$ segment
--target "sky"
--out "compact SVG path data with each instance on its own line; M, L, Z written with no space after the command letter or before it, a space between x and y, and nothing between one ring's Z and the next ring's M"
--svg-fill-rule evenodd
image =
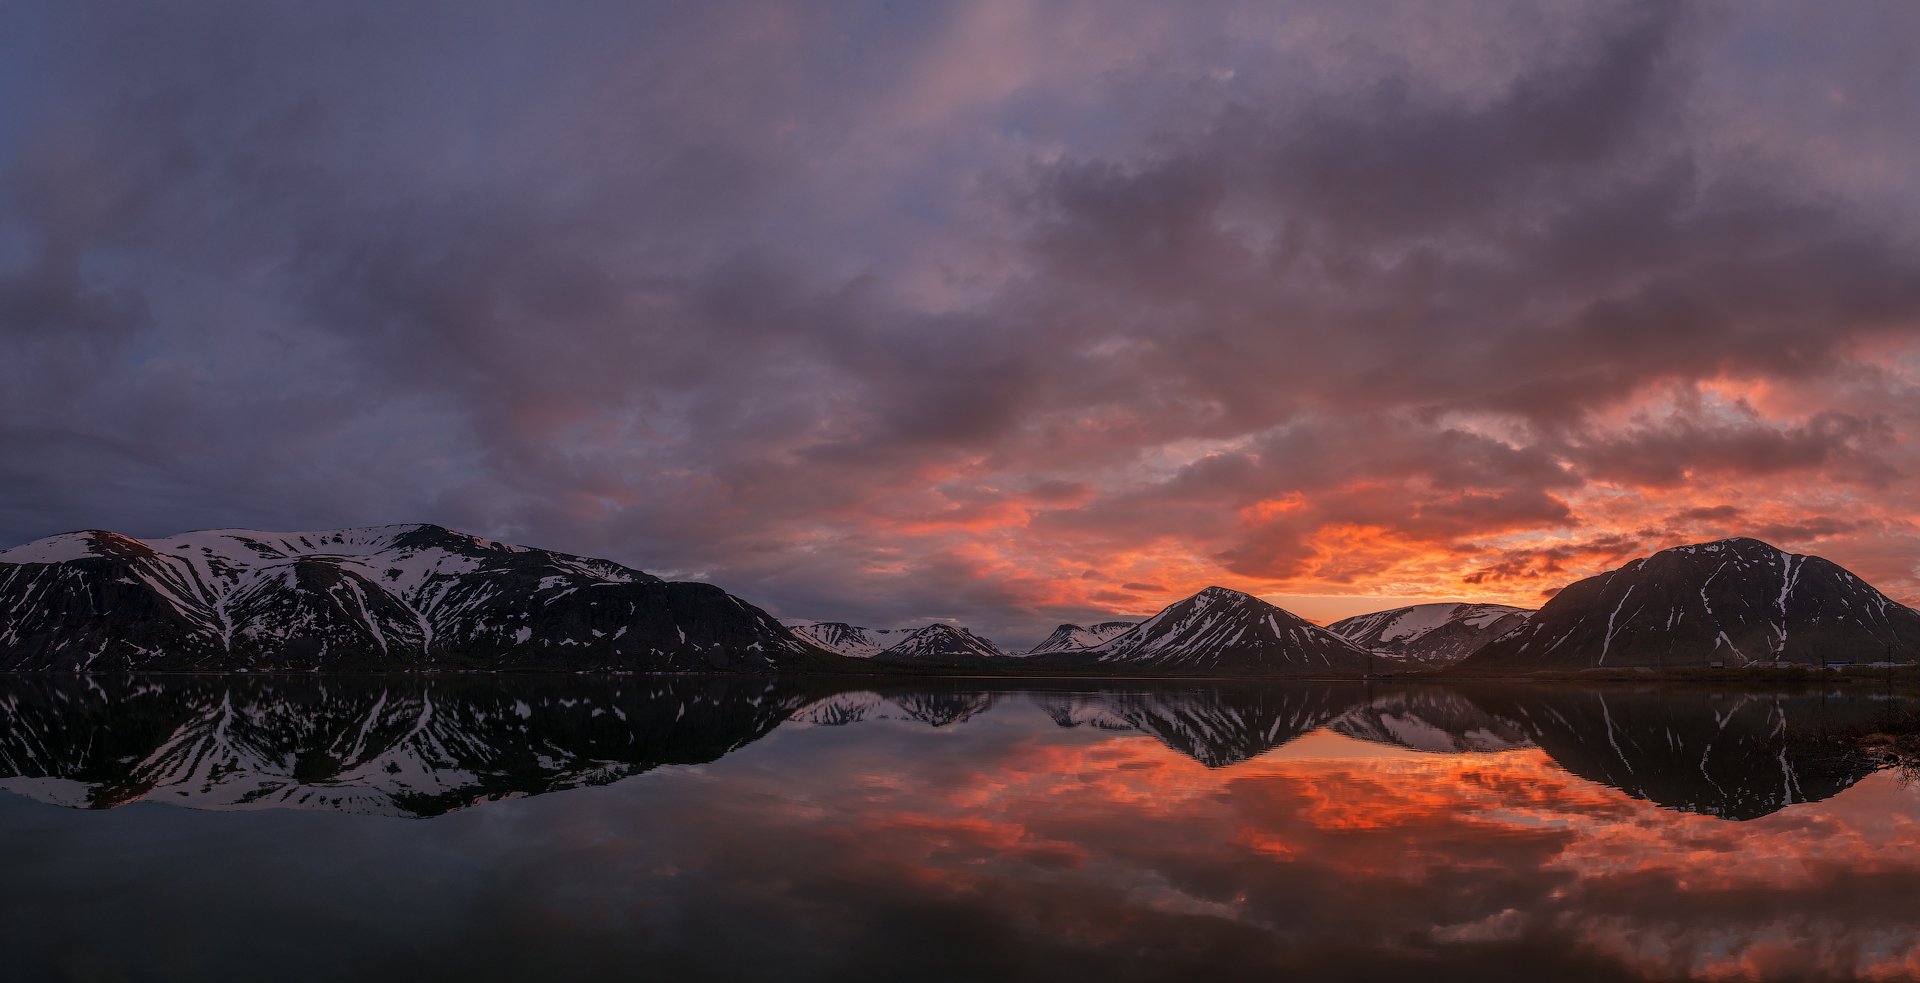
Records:
M1664 547L1739 534L1832 558L1905 602L1920 602L1920 126L1920 7L1904 2L1135 2L1131 0L744 3L25 3L0 7L0 545L88 527L148 537L217 526L291 530L422 521L716 583L778 614L883 626L954 620L1008 643L1035 642L1056 623L1143 615L1212 583L1243 589L1319 621L1418 600L1467 598L1536 607L1561 585Z

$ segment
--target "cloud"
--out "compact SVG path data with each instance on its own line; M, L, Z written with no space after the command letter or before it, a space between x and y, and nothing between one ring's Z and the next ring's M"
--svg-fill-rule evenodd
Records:
M954 617L1014 643L1063 621L1136 613L1217 580L1268 594L1528 597L1564 578L1695 531L1757 531L1825 551L1907 598L1920 597L1912 554L1870 545L1872 535L1908 543L1920 318L1910 81L1896 46L1905 12L1857 13L1815 25L1793 10L1618 2L1467 6L1221 3L1184 17L1152 4L667 7L583 4L564 15L349 6L11 11L0 25L0 331L16 355L0 365L0 476L18 494L0 513L0 540L96 525L147 534L234 524L290 528L425 519L717 582L782 613L891 623ZM1829 78L1826 96L1781 86L1787 76ZM1735 501L1743 516L1688 515Z

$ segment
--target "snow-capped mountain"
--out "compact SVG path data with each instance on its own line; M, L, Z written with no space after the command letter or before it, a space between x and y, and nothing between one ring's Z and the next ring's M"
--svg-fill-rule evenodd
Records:
M917 628L874 629L838 622L821 622L793 618L782 623L797 635L831 652L848 657L898 663L912 663L924 665L972 665L984 660L1005 658L1011 655L988 639L963 627L940 623Z
M1505 671L1544 668L1703 666L1716 661L1731 666L1780 661L1801 664L1841 661L1866 662L1920 658L1920 613L1893 601L1845 569L1822 558L1787 553L1754 539L1738 538L1669 549L1566 587L1520 627L1482 646L1456 666L1462 671Z
M1251 595L1215 586L1175 603L1144 622L1092 648L1070 653L1055 653L1050 659L1071 659L1077 665L1087 665L1087 657L1102 668L1180 672L1212 672L1262 674L1314 673L1359 674L1367 669L1370 653L1345 639Z
M765 669L796 665L817 648L795 636L763 611L708 584L669 582L608 561L500 543L430 525L417 524L298 533L216 530L143 541L105 531L72 532L0 552L0 670L467 668Z
M1127 631L1135 626L1134 622L1114 621L1089 625L1061 624L1044 640L1029 651L1028 655L1042 655L1059 652L1079 651L1098 645Z
M1329 630L1381 656L1426 666L1446 666L1458 661L1482 645L1523 624L1532 611L1507 605L1462 603L1432 603L1396 608L1341 620L1327 626Z
M998 660L1008 658L1009 654L987 639L965 628L943 623L935 623L914 631L893 645L877 654L874 658L894 662L932 664L964 664L981 660Z
M912 628L876 629L852 625L844 622L823 622L800 619L786 619L781 623L798 635L832 652L853 658L869 658L901 641L914 632Z

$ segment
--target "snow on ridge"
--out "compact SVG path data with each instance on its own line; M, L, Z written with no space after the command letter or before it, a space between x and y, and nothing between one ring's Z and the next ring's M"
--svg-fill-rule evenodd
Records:
M101 533L97 531L83 531L59 534L30 542L0 552L0 562L19 564L46 564L59 563L102 556L93 546L93 539Z
M1415 605L1402 609L1400 614L1379 633L1378 640L1383 643L1412 639L1429 633L1449 623L1464 605L1459 603L1443 603Z
M1061 624L1044 640L1029 651L1028 655L1034 655L1083 650L1103 643L1133 628L1136 623L1124 621L1110 621L1089 625Z
M818 621L806 619L782 619L781 624L801 636L835 653L855 658L870 658L913 633L914 629L902 628L874 629L842 622Z
M103 539L133 544L152 551L215 597L233 593L258 576L278 566L302 560L323 560L351 570L412 602L430 580L472 572L481 565L481 558L436 545L401 546L402 539L422 531L441 528L423 522L302 532L274 532L235 528L200 530L143 541L98 529L62 534L0 552L0 563L53 563L115 555L101 546ZM481 551L509 554L543 553L563 572L608 583L630 583L645 576L614 562L501 543L447 529L446 536Z

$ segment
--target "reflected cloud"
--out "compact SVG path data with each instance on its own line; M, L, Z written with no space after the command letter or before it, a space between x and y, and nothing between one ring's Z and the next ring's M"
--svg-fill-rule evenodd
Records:
M1116 685L1037 681L566 677L167 677L16 677L3 682L2 785L32 798L95 809L147 800L200 807L82 812L0 800L0 829L15 846L0 896L17 930L58 938L65 924L88 925L87 952L118 966L179 939L238 968L250 945L211 945L208 925L245 940L263 902L307 922L344 903L406 937L398 967L493 979L533 958L588 975L642 963L698 978L880 976L911 966L928 979L1165 978L1267 971L1338 980L1416 973L1430 979L1904 978L1920 965L1920 862L1908 847L1920 830L1920 796L1831 738L1892 705L1875 697L1606 688L1210 684ZM119 887L46 905L68 879ZM339 953L375 957L367 937L342 932ZM193 920L176 919L152 892L191 904ZM430 823L392 823L344 813L442 817ZM755 931L722 947L710 944L744 924ZM203 859L214 841L226 862L209 871ZM47 947L26 946L29 973Z

